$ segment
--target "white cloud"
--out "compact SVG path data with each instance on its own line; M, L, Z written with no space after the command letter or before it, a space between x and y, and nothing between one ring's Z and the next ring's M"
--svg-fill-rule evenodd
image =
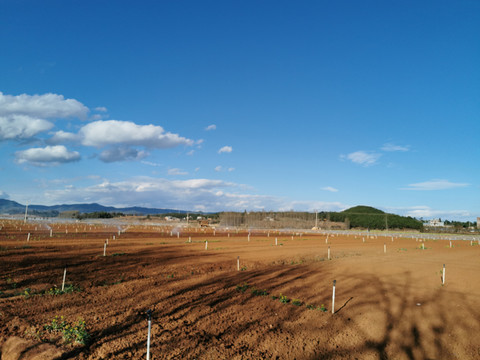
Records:
M110 120L106 121L98 121L87 124L80 129L79 134L82 139L82 144L86 146L100 147L119 144L134 146L144 146L148 148L154 148L161 149L170 148L181 145L186 145L190 146L194 144L194 141L169 132L165 132L161 126L151 125L138 125L132 122L127 121Z
M128 161L139 160L145 158L149 154L144 151L140 151L134 148L126 146L115 146L111 148L103 151L98 155L100 160L107 163L121 161Z
M24 115L35 118L63 118L76 117L81 119L85 119L88 112L88 108L76 100L72 99L66 99L61 95L48 93L43 95L30 95L24 94L16 96L5 95L0 91L0 116L17 115Z
M0 116L0 140L21 139L28 139L42 132L49 130L53 127L53 123L43 119L21 114L12 114L5 116Z
M227 171L231 172L235 170L235 168L231 167L227 169L229 170Z
M328 186L326 187L322 187L321 189L326 191L333 192L338 192L338 189Z
M339 202L333 202L311 201L289 201L291 202L286 202L280 207L279 211L288 211L292 210L297 211L311 211L313 212L317 210L320 211L341 211L346 209L349 207Z
M100 106L98 108L97 106L94 110L98 112L106 112L108 111L106 107Z
M216 130L216 125L214 124L212 124L208 126L204 129L207 131Z
M0 140L21 139L28 139L40 133L51 129L55 125L46 119L67 118L74 117L85 119L89 109L75 99L66 99L61 95L52 94L36 95L28 95L24 94L16 96L5 95L0 91Z
M303 210L336 211L346 209L345 205L337 202L299 201L291 201L277 197L244 193L245 186L220 180L208 179L173 180L164 178L142 177L136 177L124 181L114 182L104 180L92 186L84 187L67 187L46 192L47 202L52 203L98 202L103 205L118 206L141 206L161 208L168 208L188 210L193 209L207 211L227 211L259 210L263 209L272 210Z
M381 156L382 155L377 153L371 152L361 151L357 151L346 155L341 155L341 158L344 159L346 158L354 163L367 167L375 164Z
M186 175L189 173L178 168L170 168L172 169L168 169L167 173L169 174L167 175Z
M206 211L233 210L272 208L277 207L278 199L271 197L258 195L240 194L235 192L240 186L219 180L202 179L180 180L171 180L159 178L142 177L120 182L113 182L105 181L96 185L82 188L72 187L66 187L60 190L47 191L46 195L50 203L63 202L71 203L76 202L97 202L105 205L116 206L141 206L163 208L186 209L186 210L202 208Z
M222 166L218 165L220 166L216 166L214 169L215 171L220 172L223 170Z
M388 152L406 152L410 150L410 146L402 146L389 143L387 143L382 146L381 150Z
M220 154L223 153L231 153L233 150L234 149L230 146L225 146L218 150L219 155Z
M158 163L151 162L149 161L141 161L141 163L147 165L157 167L162 166L162 164Z
M190 151L186 153L186 155L191 156L194 154L195 150L190 150Z
M447 180L441 179L435 179L433 180L418 183L410 184L406 188L402 188L402 190L421 190L425 191L440 190L444 190L456 188L466 187L471 184L465 183L454 183Z
M21 151L16 152L15 155L16 161L21 164L24 163L29 163L36 166L53 166L58 165L62 163L66 163L80 160L80 153L73 151L68 151L65 146L58 145L56 146L48 146L44 148L33 148Z
M432 209L431 207L424 205L415 206L402 208L392 208L388 209L388 212L398 213L405 216L411 216L411 217L428 219L437 218L448 219L450 220L454 219L466 221L468 220L471 221L473 214L466 210L450 210Z
M67 132L61 130L56 132L55 132L53 136L49 139L46 140L47 143L52 145L56 145L64 143L78 142L80 139L78 135L73 133Z
M1 190L0 191L0 199L8 199L10 198L8 194L5 192Z

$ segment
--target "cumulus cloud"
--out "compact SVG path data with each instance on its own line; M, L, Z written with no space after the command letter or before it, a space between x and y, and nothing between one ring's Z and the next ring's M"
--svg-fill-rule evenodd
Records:
M180 209L202 209L206 211L216 211L228 209L233 210L272 208L278 199L272 197L237 193L239 185L218 180L205 179L173 180L144 177L118 182L104 181L93 186L81 188L73 187L66 187L60 190L47 191L46 195L50 202L88 202L93 201L112 206L130 206L165 207Z
M338 189L334 188L330 186L326 186L328 187L322 187L321 189L326 191L333 192L338 192Z
M225 146L221 148L218 151L219 154L224 153L231 153L233 150L234 149L230 146Z
M167 175L186 175L189 173L178 168L170 168L172 169L168 169L167 173L169 174Z
M212 124L208 126L204 129L207 131L216 130L216 125L214 124Z
M367 167L375 164L381 156L382 155L374 152L358 151L357 151L346 155L341 155L341 159L346 159L351 161L354 163Z
M138 160L142 159L148 155L148 153L144 151L140 151L134 148L126 146L116 146L109 149L105 150L100 153L99 158L102 161L108 163L120 161L127 161Z
M106 112L108 111L106 107L98 106L100 107L96 107L94 110L98 112Z
M49 130L53 127L53 123L43 119L20 114L12 114L4 116L0 115L0 140L21 139L28 139L42 132Z
M466 187L471 184L465 183L456 183L443 179L436 179L432 180L418 183L409 184L407 188L402 188L402 190L421 190L425 191L440 190L444 190L456 188Z
M16 162L21 164L26 163L37 166L53 166L58 165L64 163L72 162L80 160L80 153L73 151L68 151L66 147L61 145L55 146L48 146L44 148L33 148L21 151L15 153Z
M82 144L86 146L101 147L109 145L115 145L120 144L134 146L144 146L148 148L154 148L161 149L170 148L181 145L186 145L190 146L194 144L194 141L169 132L165 132L161 126L151 125L138 125L132 122L127 121L109 120L107 121L96 121L88 124L82 127L79 132Z
M67 187L46 192L47 202L52 203L96 202L106 205L119 207L126 206L139 206L191 210L189 209L208 211L234 211L271 209L312 211L316 208L320 211L333 211L344 210L346 206L338 202L298 201L293 202L286 199L270 196L245 193L245 189L243 185L221 180L198 178L183 180L176 180L141 176L117 182L103 180L92 186L84 187Z
M216 166L214 169L215 171L220 172L223 170L222 166L218 165L220 166Z
M64 118L75 117L85 119L89 109L81 103L74 99L66 99L61 95L49 93L42 95L30 95L24 94L16 96L5 95L0 91L0 116L17 115L24 115L35 118Z
M54 94L34 95L28 95L24 94L16 96L5 95L0 91L0 140L9 140L13 139L18 140L28 139L42 132L50 130L54 126L52 122L46 119L67 118L75 117L82 119L86 118L89 109L75 99L66 99L61 95Z
M410 150L410 146L404 146L396 145L391 143L387 143L382 146L381 150L388 152L406 152Z

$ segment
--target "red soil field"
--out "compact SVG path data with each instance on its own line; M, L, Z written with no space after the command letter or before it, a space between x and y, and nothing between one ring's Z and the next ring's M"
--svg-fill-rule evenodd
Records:
M480 359L480 310L478 303L480 296L480 246L469 241L452 241L452 249L448 240L419 240L408 238L384 236L380 232L365 239L353 233L330 235L326 244L326 234L252 231L249 242L247 231L220 230L182 229L179 237L169 227L132 225L119 235L117 226L74 224L50 225L53 233L45 226L4 221L0 233L0 344L3 359L145 359L147 342L147 309L152 310L150 359ZM86 344L63 341L61 332L50 331L43 326L51 324L56 315L71 325L82 319L90 337ZM65 266L67 283L76 287L74 292L52 295L61 287ZM334 315L332 313L332 280L336 280ZM445 284L442 284L442 264L446 264ZM328 245L331 250L331 260L327 259ZM105 257L103 253L106 238L108 242Z

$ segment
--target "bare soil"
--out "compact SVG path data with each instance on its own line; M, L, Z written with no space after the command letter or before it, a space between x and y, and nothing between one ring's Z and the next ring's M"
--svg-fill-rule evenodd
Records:
M179 237L171 228L155 226L131 226L119 235L118 228L100 225L71 224L51 225L53 237L48 227L4 221L0 234L0 347L5 351L7 340L17 336L33 344L53 344L64 359L146 359L147 310L152 309L151 359L480 359L480 247L467 241L458 241L434 240L384 236L380 233L364 238L354 234L329 236L327 245L325 234L298 234L260 231L244 232L194 229L182 230ZM84 319L90 338L86 345L65 342L61 335L44 329L57 316L73 324ZM72 293L50 295L61 287L65 267L67 268L66 283L76 287ZM334 309L332 314L332 280L336 280ZM445 284L441 284L443 264L446 264ZM331 259L326 259L330 245ZM106 256L102 255L107 239Z

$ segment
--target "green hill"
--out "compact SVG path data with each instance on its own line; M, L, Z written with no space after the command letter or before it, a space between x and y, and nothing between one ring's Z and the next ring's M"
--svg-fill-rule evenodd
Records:
M368 206L359 205L342 211L342 213L353 214L384 214L386 213L378 209Z
M390 214L369 206L356 206L337 213L329 213L329 217L331 221L347 222L351 228L356 228L377 229L381 230L388 229L414 229L421 230L423 226L422 222L411 217L406 217L394 214Z

